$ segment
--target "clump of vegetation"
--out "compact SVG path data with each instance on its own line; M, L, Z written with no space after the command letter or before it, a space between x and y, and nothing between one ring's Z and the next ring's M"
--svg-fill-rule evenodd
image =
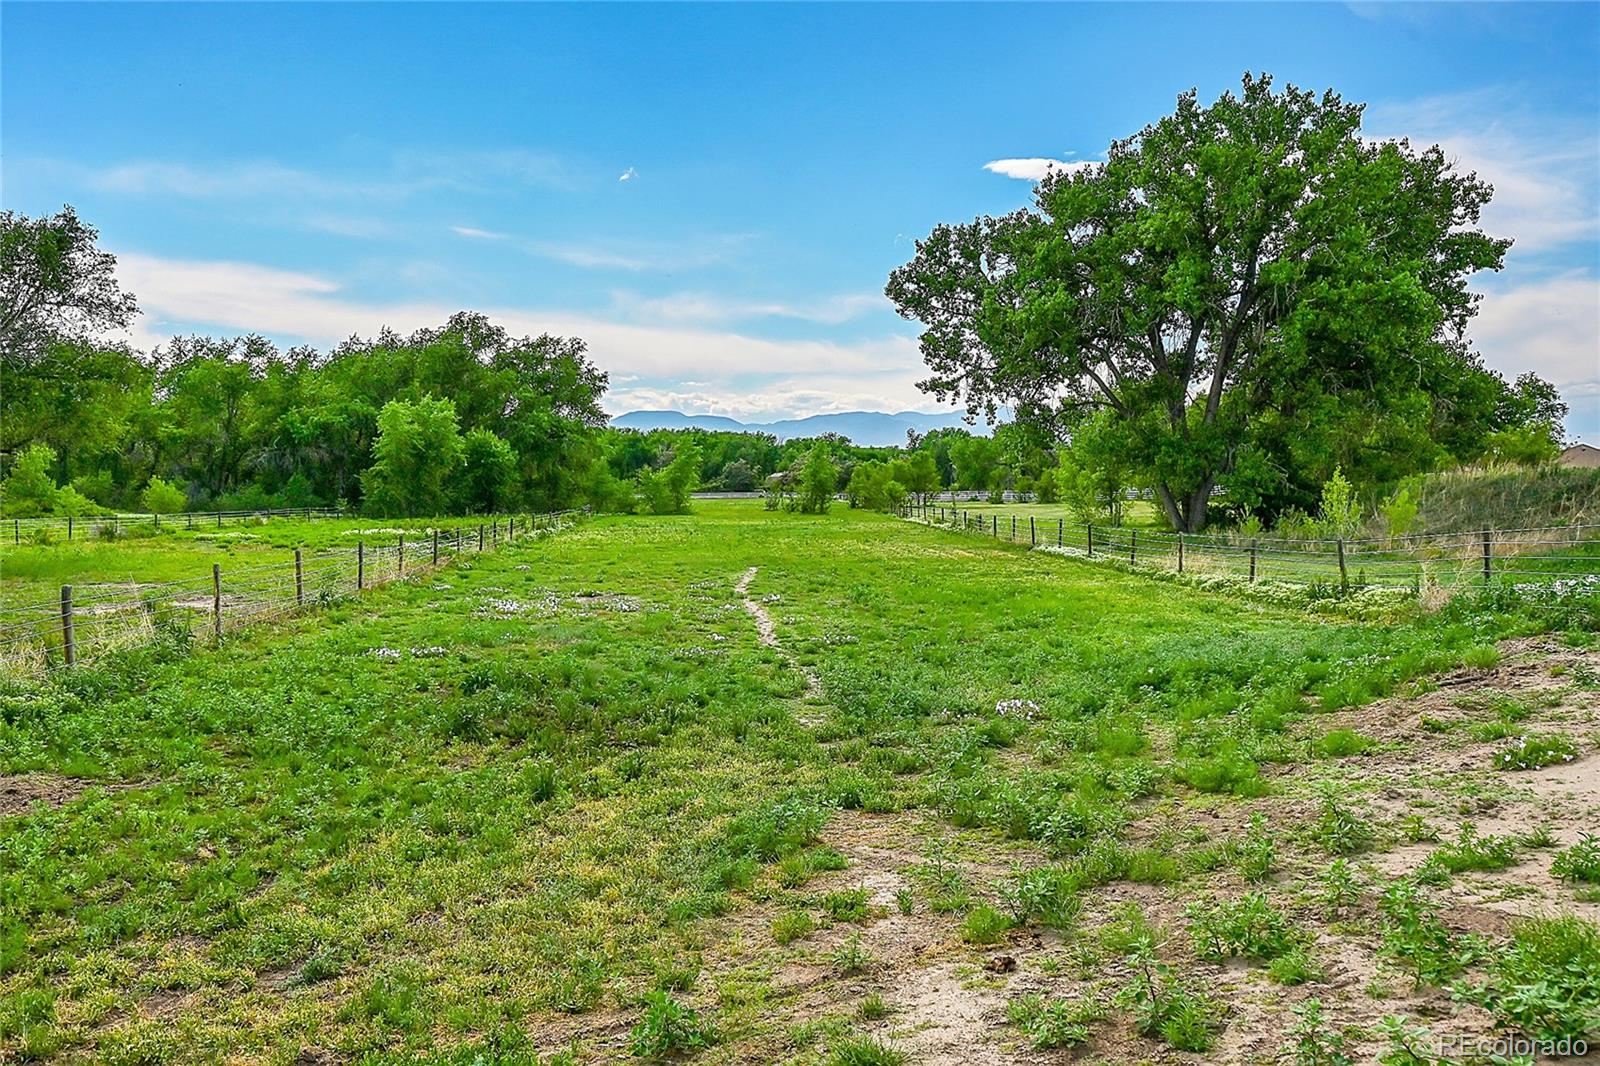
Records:
M869 916L869 893L864 887L833 892L825 895L822 901L823 910L834 922L861 922Z
M981 905L969 911L962 925L962 939L969 943L980 945L988 945L1000 942L1013 927L1014 922L1012 917L988 905Z
M1495 752L1493 762L1496 769L1513 771L1538 769L1557 763L1571 762L1578 757L1579 749L1570 737L1559 733L1547 734L1525 735Z
M1329 731L1316 740L1314 748L1317 755L1327 758L1340 758L1363 754L1372 748L1371 739L1356 731L1344 728Z
M1480 1000L1502 1024L1533 1039L1555 1041L1593 1036L1600 1019L1600 928L1574 915L1525 919L1513 925L1511 941L1490 954L1487 976L1479 991Z
M1200 957L1216 961L1235 956L1264 960L1276 959L1304 945L1307 939L1306 931L1271 904L1263 893L1251 892L1237 899L1191 904L1187 911L1190 932Z
M1293 1008L1296 1020L1290 1031L1290 1039L1283 1049L1283 1057L1294 1066L1351 1066L1349 1037L1341 1030L1332 1026L1319 999L1311 998Z
M647 994L645 1012L631 1030L629 1048L635 1056L659 1057L674 1052L687 1051L709 1046L715 1042L715 1034L711 1025L700 1018L697 1012L681 1003L665 992L656 991Z
M1585 832L1576 844L1559 852L1552 862L1551 873L1564 881L1600 884L1600 836Z
M829 1066L902 1066L907 1058L905 1053L872 1037L860 1036L840 1040L832 1046L828 1060Z
M1074 1046L1087 1042L1089 1035L1089 1024L1104 1019L1105 1013L1103 1009L1085 1001L1062 998L1047 998L1034 993L1012 999L1007 1006L1007 1017L1011 1024L1022 1031L1036 1050L1048 1050Z
M1512 838L1479 834L1473 822L1462 824L1457 841L1444 843L1430 855L1417 874L1418 879L1427 882L1435 882L1446 879L1451 875L1471 871L1491 871L1509 868L1517 862L1517 841Z
M1440 919L1436 906L1419 885L1407 878L1393 881L1384 892L1380 900L1382 946L1385 953L1411 970L1418 987L1428 984L1437 985L1461 975L1482 953L1475 940L1453 934Z
M1325 869L1320 877L1316 895L1323 906L1324 913L1330 917L1336 917L1355 907L1360 901L1360 887L1350 862L1342 857L1336 859Z
M1155 961L1153 954L1143 950L1133 957L1134 975L1117 995L1118 1003L1133 1013L1138 1031L1143 1035L1160 1040L1180 1050L1198 1052L1209 1051L1220 1016L1219 1008L1201 991L1183 981L1169 965Z
M1371 824L1344 805L1333 788L1326 788L1323 792L1320 815L1312 830L1312 836L1329 854L1348 855L1366 851L1373 843L1375 833Z
M842 975L852 975L865 971L874 961L870 952L863 944L860 933L852 933L833 953L832 960L835 970Z
M772 934L777 944L784 945L810 934L815 928L815 922L810 913L803 910L792 910L779 915L774 921L772 927Z

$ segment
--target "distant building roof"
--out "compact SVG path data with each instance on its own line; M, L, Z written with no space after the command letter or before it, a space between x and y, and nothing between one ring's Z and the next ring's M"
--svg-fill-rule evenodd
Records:
M1600 467L1600 447L1582 443L1578 443L1568 447L1561 452L1559 458L1561 465L1571 467Z

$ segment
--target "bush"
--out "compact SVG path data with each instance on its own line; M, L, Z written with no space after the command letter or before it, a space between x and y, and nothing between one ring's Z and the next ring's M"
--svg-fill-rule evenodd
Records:
M1211 1047L1218 1014L1216 1006L1201 992L1185 984L1168 965L1157 963L1146 950L1134 959L1135 975L1117 995L1118 1002L1133 1012L1138 1030L1142 1035L1161 1040L1180 1050L1203 1053Z
M1412 969L1417 986L1438 984L1460 975L1480 954L1474 941L1451 934L1438 915L1437 908L1416 883L1408 880L1397 880L1386 889L1380 901L1382 947L1386 954Z
M182 491L159 477L152 477L143 492L141 499L143 510L153 514L170 514L183 511L187 505L187 497Z

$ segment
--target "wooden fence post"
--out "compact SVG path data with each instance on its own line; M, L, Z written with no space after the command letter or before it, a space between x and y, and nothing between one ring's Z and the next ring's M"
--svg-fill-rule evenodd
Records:
M478 528L478 541L477 550L481 553L484 549L484 539L485 527L481 522Z
M69 542L73 539L73 531L74 523L73 516L69 515L67 521L68 538Z
M160 531L160 514L158 513L153 514L154 526L156 531Z
M1346 563L1344 538L1341 537L1337 539L1337 550L1340 579L1340 585L1341 591L1347 590L1348 586L1347 568Z
M358 554L357 585L358 591L364 590L364 542L358 541Z
M1184 536L1182 532L1177 533L1177 570L1180 574L1184 572Z
M1486 529L1482 533L1482 568L1484 584L1487 585L1491 583L1493 566L1492 561L1492 531Z
M1256 581L1257 569L1258 541L1253 539L1250 546L1249 580L1252 584Z
M297 607L303 606L304 602L302 550L298 546L294 551L296 602Z
M1058 526L1057 547L1060 548L1064 546L1064 518L1058 518Z
M432 532L432 564L437 566L439 557L439 533L436 527Z
M1130 531L1129 558L1130 565L1136 564L1136 554L1137 532L1136 528Z
M1086 536L1087 554L1089 558L1093 558L1094 552L1093 527L1091 523L1086 523Z
M189 531L193 529L193 514L191 513L186 515L186 527Z
M1030 542L1030 547L1037 547L1037 540L1035 520L1035 516L1029 515Z
M397 556L397 576L403 579L404 573L404 563L405 541L403 532L399 537Z
M14 544L20 544L20 519L14 519Z
M64 661L68 667L76 663L76 651L73 612L73 591L71 585L64 585L61 589L61 619L63 639Z
M220 563L213 563L213 598L214 632L216 639L220 641L222 633L222 604L220 570Z

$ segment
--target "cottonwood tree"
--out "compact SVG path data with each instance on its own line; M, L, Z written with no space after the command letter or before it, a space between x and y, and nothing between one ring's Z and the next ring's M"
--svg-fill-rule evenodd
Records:
M932 374L921 387L993 419L1001 404L1069 426L1085 413L1104 409L1126 431L1128 458L1178 531L1203 528L1212 489L1246 456L1257 419L1314 411L1326 426L1357 408L1382 410L1474 366L1463 335L1478 300L1465 286L1474 271L1499 268L1509 242L1484 235L1477 222L1492 189L1472 174L1460 174L1439 149L1362 138L1362 106L1246 75L1240 90L1203 107L1193 91L1179 98L1175 112L1110 147L1104 164L1054 171L1036 189L1037 209L935 228L885 290L902 315L925 325L920 347ZM1285 464L1276 452L1257 467Z
M115 277L115 257L97 248L98 231L79 220L73 208L68 205L55 215L33 218L8 210L0 213L0 363L9 371L42 359L52 344L86 341L129 326L139 311L134 296L122 290Z
M453 481L462 464L464 443L459 431L455 406L450 400L427 396L414 402L394 401L385 404L378 417L379 433L373 449L375 462L362 476L366 509L371 513L394 516L430 516L450 513Z

